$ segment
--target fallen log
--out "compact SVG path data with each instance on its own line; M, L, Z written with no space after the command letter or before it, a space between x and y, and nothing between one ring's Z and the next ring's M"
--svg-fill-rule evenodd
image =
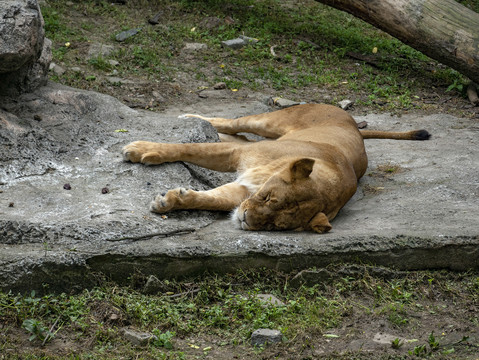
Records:
M349 13L379 28L426 55L458 71L475 82L479 84L479 14L452 0L315 0L317 1Z

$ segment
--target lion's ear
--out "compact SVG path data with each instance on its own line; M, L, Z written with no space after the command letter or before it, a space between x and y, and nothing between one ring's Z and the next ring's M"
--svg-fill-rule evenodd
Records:
M320 212L319 212L311 219L309 223L311 227L312 230L318 233L324 233L329 231L333 228L329 222L327 217L324 213Z
M292 163L290 167L291 175L292 180L294 181L300 179L304 179L308 177L312 171L314 164L314 160L309 158L303 158Z

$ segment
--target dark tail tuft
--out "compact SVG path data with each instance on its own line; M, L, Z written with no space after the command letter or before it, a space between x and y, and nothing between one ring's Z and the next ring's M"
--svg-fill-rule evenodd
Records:
M414 140L428 140L431 136L431 135L428 131L424 130L416 130L414 134Z

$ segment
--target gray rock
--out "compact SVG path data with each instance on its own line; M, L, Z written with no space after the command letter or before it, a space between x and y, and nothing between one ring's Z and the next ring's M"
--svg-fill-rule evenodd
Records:
M281 306L285 306L285 304L275 296L271 294L257 294L256 297L262 302L264 306L277 306L277 307Z
M259 346L269 344L273 344L278 343L282 341L282 334L279 330L263 329L256 329L252 334L251 338L251 342L253 346Z
M290 286L294 288L298 288L303 285L310 287L320 284L329 283L333 277L332 273L324 269L317 270L303 270L293 277L290 282Z
M216 83L213 87L213 89L218 90L223 90L227 88L227 87L226 83L222 82L218 82L220 83Z
M114 66L114 67L119 65L120 63L118 61L111 59L107 61L109 62L108 63L112 66Z
M245 43L246 44L254 44L259 42L259 40L255 38L247 37L249 36L240 35L239 38L242 39Z
M88 51L87 58L90 59L101 57L106 57L110 55L114 50L114 46L100 43L92 43L89 47Z
M110 77L106 77L106 79L109 83L114 84L134 84L134 81L117 77L113 76L108 76Z
M189 52L196 52L201 50L205 50L209 47L206 44L202 43L185 43L183 50Z
M146 345L150 342L155 340L158 338L154 335L149 333L144 332L140 332L130 329L123 329L123 335L126 340L130 342L134 345L137 346L141 346Z
M160 291L161 287L161 282L156 276L153 275L149 276L145 285L142 291L146 294L156 294Z
M273 100L275 105L281 108L285 108L297 105L301 104L299 103L301 102L293 101L288 99L280 98L274 98Z
M389 114L374 114L354 119L368 122L370 128L397 131L426 127L433 135L432 140L421 142L382 140L365 140L369 161L368 175L360 179L358 191L333 221L333 231L322 235L306 232L268 232L242 231L233 227L227 214L204 211L181 211L169 213L166 217L149 212L148 204L159 192L173 188L209 188L208 183L227 181L208 175L199 176L185 163L170 163L157 166L145 166L123 162L119 150L133 140L179 143L190 141L215 141L216 135L209 125L197 119L178 119L179 114L190 113L231 118L269 111L268 105L252 99L204 100L168 108L160 113L133 110L110 96L49 83L31 93L23 94L16 99L0 98L0 288L17 292L42 292L46 283L49 291L71 291L96 285L98 272L120 284L129 284L133 274L140 272L146 276L154 275L160 279L194 276L205 272L226 273L248 268L270 268L288 272L312 268L325 268L332 263L363 262L401 270L446 268L461 271L479 268L478 190L479 146L475 120L442 114L423 115L405 114L399 119ZM402 170L384 180L377 167L389 163L397 164ZM338 274L361 274L362 268L350 268ZM65 183L71 184L71 190L62 189ZM100 192L105 186L110 190L106 195ZM376 188L382 189L373 193L367 191Z
M237 38L236 39L226 40L221 42L221 45L226 48L237 49L241 48L246 45L245 41L243 39Z
M346 99L341 101L337 104L344 110L345 110L349 109L352 106L354 102L350 100Z
M34 0L12 0L0 2L0 34L2 34L2 40L0 43L0 73L7 73L17 71L26 65L34 63L40 56L42 51L44 38L43 21L38 3Z
M221 42L222 46L225 47L233 49L238 49L250 44L253 44L258 42L258 40L253 38L241 35L238 38L224 41Z
M116 40L120 42L124 41L129 38L135 35L141 31L143 29L139 28L134 28L136 29L131 29L118 33L115 37Z
M51 63L50 65L50 69L55 75L59 76L63 75L66 71L66 69L61 66L54 63Z
M51 42L44 38L43 20L37 0L12 0L0 2L0 32L1 36L0 47L0 95L17 96L22 93L31 91L47 83L48 68L51 57Z

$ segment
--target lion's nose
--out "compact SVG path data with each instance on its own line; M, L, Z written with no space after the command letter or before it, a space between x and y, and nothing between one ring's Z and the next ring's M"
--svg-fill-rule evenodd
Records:
M250 227L248 223L247 222L247 210L243 210L245 211L241 211L238 213L238 217L241 223L241 228L244 230L249 230Z

